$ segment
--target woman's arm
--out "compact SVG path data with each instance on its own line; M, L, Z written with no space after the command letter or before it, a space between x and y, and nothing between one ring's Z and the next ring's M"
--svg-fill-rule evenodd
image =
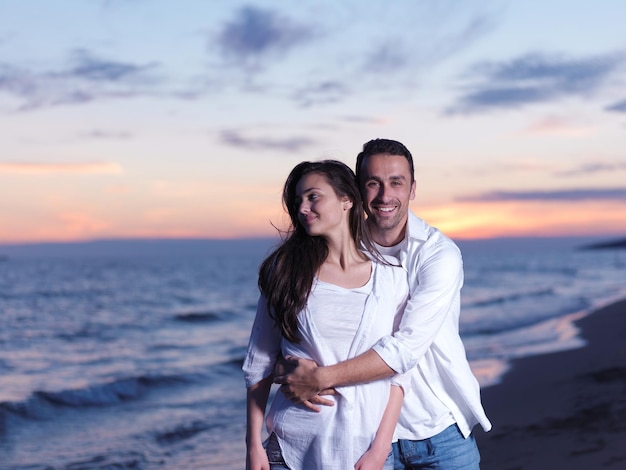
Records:
M391 448L394 431L399 417L404 395L403 389L399 386L391 385L390 394L386 408L378 428L374 441L368 450L359 460L355 466L355 470L381 470L383 467Z
M262 444L262 433L265 411L273 378L271 375L251 386L247 390L247 418L246 441L247 452L246 457L246 470L269 470L269 464L266 452Z

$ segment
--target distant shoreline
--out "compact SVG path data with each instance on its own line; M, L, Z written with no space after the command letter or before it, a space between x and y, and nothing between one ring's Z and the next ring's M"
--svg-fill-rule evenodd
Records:
M103 239L69 242L6 243L0 245L0 258L31 256L76 256L119 255L123 256L136 255L150 255L171 254L182 255L231 253L240 254L264 253L279 242L280 238L276 236L222 239L200 238L169 238ZM454 239L463 252L470 250L475 253L483 253L496 254L500 251L506 252L531 248L537 250L615 248L626 247L626 239L608 241L606 236L581 236L577 237L501 237L485 239Z
M626 248L626 238L624 239L615 240L607 242L595 243L587 245L580 247L580 249L585 250L609 249L620 248Z

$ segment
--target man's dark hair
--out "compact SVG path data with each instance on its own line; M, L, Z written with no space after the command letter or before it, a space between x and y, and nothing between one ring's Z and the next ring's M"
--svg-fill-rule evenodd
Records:
M363 145L363 150L358 154L355 171L356 177L360 185L361 181L361 169L364 162L367 158L373 155L381 154L402 156L406 158L409 164L411 179L411 183L413 183L415 179L414 174L414 165L412 156L409 150L401 143L394 140L377 138L369 141Z

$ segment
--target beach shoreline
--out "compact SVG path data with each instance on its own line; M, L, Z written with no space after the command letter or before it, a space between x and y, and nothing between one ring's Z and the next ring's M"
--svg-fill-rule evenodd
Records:
M475 432L481 454L481 469L486 470L622 469L626 467L626 364L626 298L602 308L575 322L587 344L577 349L518 359L513 364L500 383L483 389L482 400L488 416L493 424L493 429L487 434L477 427Z

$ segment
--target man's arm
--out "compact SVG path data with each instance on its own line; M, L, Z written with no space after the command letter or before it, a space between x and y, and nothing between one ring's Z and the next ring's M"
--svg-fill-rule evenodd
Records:
M422 262L421 266L408 266L409 270L419 270L419 274L413 273L412 277L419 279L419 284L410 286L410 299L404 311L398 331L392 336L383 337L372 349L356 357L332 366L319 367L312 361L294 358L289 371L278 371L275 375L275 382L285 384L289 393L287 397L294 403L304 403L311 408L310 403L318 403L316 396L320 391L337 386L352 385L376 380L399 373L404 373L413 368L425 354L439 332L447 317L458 308L459 293L463 283L462 259L456 246L444 243L442 246L430 247L432 251Z
M423 246L420 252L420 260L415 259L407 265L410 282L410 298L404 310L398 330L391 336L382 337L373 348L388 365L398 373L404 373L414 368L427 352L444 327L446 331L446 337L458 336L460 307L460 292L463 285L463 264L460 252L454 243L444 238Z

